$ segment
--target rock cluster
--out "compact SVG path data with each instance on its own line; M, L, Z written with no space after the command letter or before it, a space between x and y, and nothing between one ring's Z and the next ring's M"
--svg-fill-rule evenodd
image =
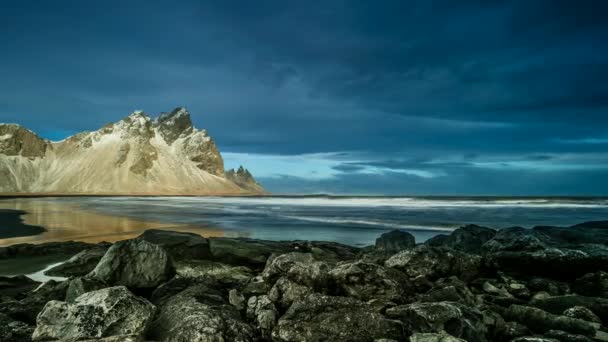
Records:
M279 242L232 238L204 238L194 234L153 230L135 239L89 248L73 257L63 268L53 272L69 274L70 278L62 282L51 281L41 286L25 277L0 279L0 341L61 341L66 340L151 341L418 341L435 342L474 341L608 341L608 272L603 251L606 223L597 222L576 226L571 229L540 227L528 230L515 228L498 231L478 226L465 226L451 233L416 245L412 236L405 232L392 232L380 236L375 246L361 249L333 243L300 241ZM597 239L590 239L589 231L595 231Z

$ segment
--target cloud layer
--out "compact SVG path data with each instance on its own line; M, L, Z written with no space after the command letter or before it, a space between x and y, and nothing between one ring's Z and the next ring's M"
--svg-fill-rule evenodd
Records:
M228 167L243 163L273 192L487 194L608 194L605 166L608 155L608 21L604 20L608 5L605 1L401 1L204 1L109 1L90 3L75 1L44 3L27 0L0 4L0 40L4 48L0 58L0 122L18 122L54 140L79 131L95 129L138 108L154 114L179 106L189 107L196 125L207 128L226 154Z

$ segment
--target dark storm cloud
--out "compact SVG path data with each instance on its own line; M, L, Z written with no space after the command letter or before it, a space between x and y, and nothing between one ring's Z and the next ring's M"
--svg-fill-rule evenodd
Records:
M570 179L579 171L555 170L558 163L588 165L585 155L605 152L608 100L608 3L604 1L340 1L122 1L86 2L65 0L56 2L4 1L0 4L0 74L0 122L18 122L54 140L82 130L92 130L140 108L154 115L177 106L188 106L197 125L208 129L223 151L261 156L295 156L293 163L309 158L310 172L297 173L330 188L332 180L371 191L364 183L401 192L452 182L474 182L478 171L491 178L498 171L483 169L489 165L532 165L553 170L550 177ZM292 176L269 182L271 190L295 187ZM344 181L319 176L337 171ZM379 180L404 178L400 185ZM333 152L331 161L315 154ZM419 180L427 172L432 172L434 178ZM271 173L261 168L257 170L264 178ZM315 172L313 161L324 168ZM352 153L366 157L356 161Z

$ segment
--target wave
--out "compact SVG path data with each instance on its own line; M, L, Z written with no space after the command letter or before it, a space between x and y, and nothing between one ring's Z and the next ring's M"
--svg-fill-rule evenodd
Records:
M450 232L458 228L460 225L445 226L431 225L407 224L402 224L389 222L366 220L343 219L339 219L320 217L294 216L282 215L279 217L303 221L320 223L343 224L358 225L373 226L385 228L409 230L427 231Z
M426 208L458 208L462 207L479 208L515 208L519 207L526 208L608 208L608 199L600 199L538 198L525 199L515 198L510 199L506 198L429 198L407 197L312 197L307 196L303 197L164 197L145 200L150 201L160 201L164 203L179 202L183 205L192 205L198 203L220 204L227 205L254 205L271 206L278 208L287 206L328 207L391 207L407 209Z

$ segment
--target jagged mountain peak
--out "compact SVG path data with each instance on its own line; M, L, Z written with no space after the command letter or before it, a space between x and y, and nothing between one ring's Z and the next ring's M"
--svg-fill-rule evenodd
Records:
M264 192L247 170L233 172L235 177L225 175L222 157L215 143L205 130L195 130L187 108L179 107L154 119L138 109L122 119L91 132L82 132L61 141L51 142L18 125L0 124L0 192L71 193L140 194L229 194L260 193Z
M244 168L241 164L237 170L231 169L225 172L226 177L241 187L255 193L263 193L265 192L261 185L258 183L248 169Z
M185 107L179 107L168 113L162 113L154 122L154 126L157 127L159 132L169 146L182 136L192 134L195 130L191 120L190 114Z

